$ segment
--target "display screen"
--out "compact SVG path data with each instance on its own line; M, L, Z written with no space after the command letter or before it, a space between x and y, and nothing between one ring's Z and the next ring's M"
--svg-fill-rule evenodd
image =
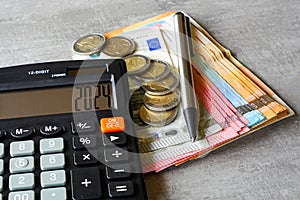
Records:
M25 117L46 115L67 113L92 111L103 110L109 110L114 108L114 97L111 82L97 84L95 85L88 84L62 87L26 90L19 91L1 92L0 95L0 119L5 119Z

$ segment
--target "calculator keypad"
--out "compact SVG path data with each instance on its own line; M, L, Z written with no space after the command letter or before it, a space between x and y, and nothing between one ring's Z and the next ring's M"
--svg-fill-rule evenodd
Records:
M100 127L97 131L94 121L82 121L77 123L73 123L68 129L64 126L54 123L46 125L20 128L16 128L11 131L9 143L0 143L0 199L17 200L21 199L32 200L38 199L45 200L50 200L57 199L62 200L71 199L75 200L86 199L100 199L115 198L119 199L128 198L133 198L135 194L135 181L132 180L134 176L130 173L132 166L127 148L128 140L125 130L125 123L123 117L117 117L113 118L105 118L102 122L106 126L105 132L101 131L101 120L99 120ZM106 162L109 166L103 166ZM6 169L6 159L8 169ZM4 135L7 132L2 131ZM103 163L99 162L99 158Z

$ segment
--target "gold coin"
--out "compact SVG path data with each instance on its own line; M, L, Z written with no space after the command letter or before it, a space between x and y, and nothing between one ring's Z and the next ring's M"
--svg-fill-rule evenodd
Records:
M166 111L159 112L155 111L152 111L148 109L143 105L140 109L139 114L140 118L147 124L154 126L164 126L171 123L176 117L178 113L178 107L176 107L173 109Z
M148 93L152 95L165 95L175 90L179 83L179 79L175 74L171 73L169 73L168 76L161 80L152 82L147 82L142 84L143 89Z
M83 55L91 55L97 53L99 53L103 47L105 43L105 36L104 36L101 34L88 34L90 35L86 35L80 38L75 42L73 46L73 51L74 49L75 53Z
M176 90L168 94L160 96L155 95L151 95L147 93L145 93L144 98L144 103L146 107L150 110L155 111L164 111L172 109L178 105L180 101L180 96L178 90Z
M127 71L129 75L133 75L141 73L147 70L150 66L150 59L148 57L141 55L137 55L138 54L134 55L128 56L125 58L124 59L126 63Z
M109 56L114 57L122 57L131 54L135 49L135 42L131 39L126 37L120 36L116 36L107 40L106 44L102 52Z
M162 79L167 76L170 71L170 68L168 63L158 60L151 60L150 66L148 70L141 74L136 75L136 78L142 82L146 82L155 81Z

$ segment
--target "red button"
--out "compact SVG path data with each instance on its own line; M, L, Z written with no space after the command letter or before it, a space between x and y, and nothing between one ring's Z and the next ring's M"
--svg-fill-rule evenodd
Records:
M103 118L100 120L100 124L102 133L119 132L121 132L125 130L125 125L124 118L122 117L111 117L109 118Z

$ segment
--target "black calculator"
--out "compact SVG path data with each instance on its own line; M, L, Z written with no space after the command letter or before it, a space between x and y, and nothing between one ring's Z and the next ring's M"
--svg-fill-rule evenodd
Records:
M10 67L0 69L0 199L11 200L88 200L109 199L140 200L147 199L141 164L129 100L130 95L125 62L121 59L114 60L97 60L53 62Z

